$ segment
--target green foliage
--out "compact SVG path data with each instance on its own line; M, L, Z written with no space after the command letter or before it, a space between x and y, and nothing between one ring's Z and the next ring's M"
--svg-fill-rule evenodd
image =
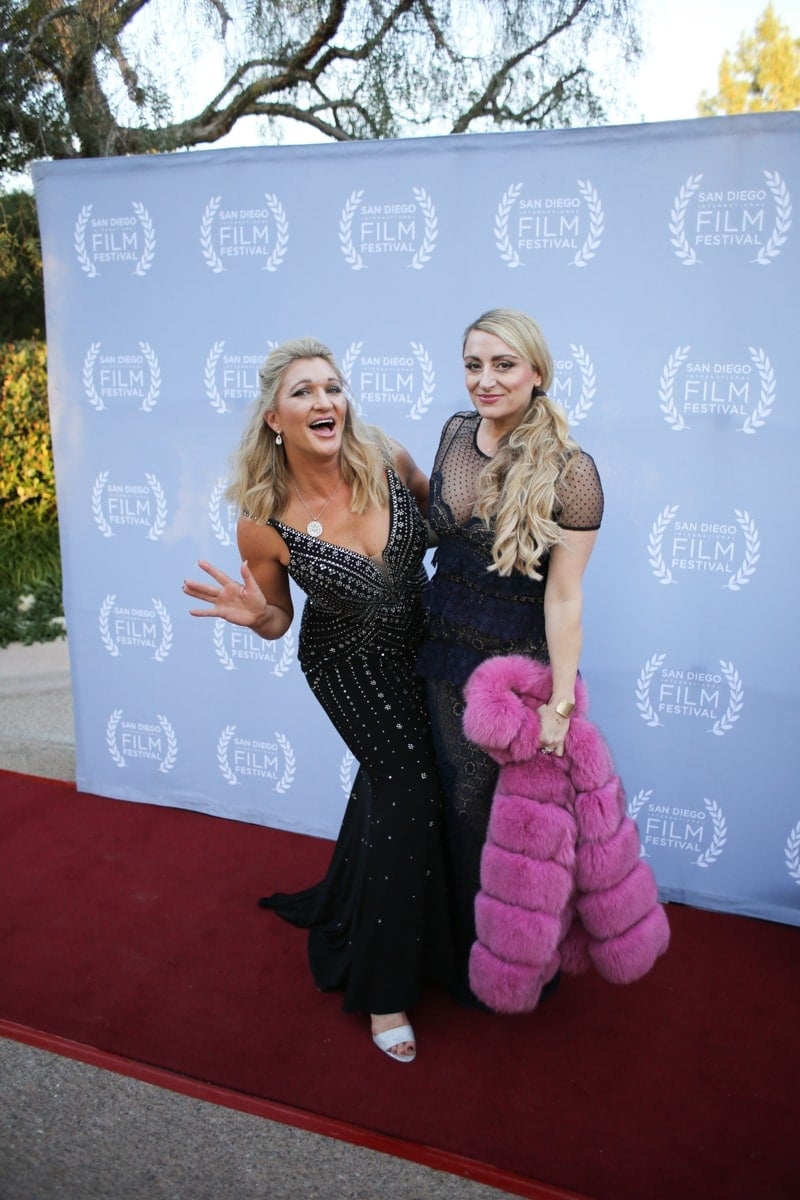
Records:
M55 513L56 507L53 459L47 396L46 348L43 342L30 340L0 346L0 443L3 447L2 464L0 468L0 515L10 508L25 506L45 514Z
M54 514L45 514L30 508L9 508L3 505L0 509L0 559L4 567L0 582L0 647L17 641L26 644L52 640L63 635L62 583L58 523Z
M787 111L800 109L800 39L793 37L788 27L782 24L770 3L756 23L754 35L741 37L735 56L726 51L719 69L717 95L702 94L698 105L699 116L729 115L754 112Z
M0 475L0 561L3 567L0 577L0 647L13 642L31 643L52 640L63 635L62 583L58 525L46 387L46 348L42 342L30 341L0 346L0 383L3 389L0 410L0 441L3 447Z
M44 298L41 247L35 203L32 196L23 190L0 195L0 343L40 337L44 329Z
M50 0L0 0L0 162L0 171L17 172L24 170L30 161L47 154L47 140L56 136L66 144L69 137L69 121L65 104L52 67L58 62L58 32L65 33L46 15L59 7ZM50 69L44 68L30 53L31 34L42 22L41 52L51 63Z

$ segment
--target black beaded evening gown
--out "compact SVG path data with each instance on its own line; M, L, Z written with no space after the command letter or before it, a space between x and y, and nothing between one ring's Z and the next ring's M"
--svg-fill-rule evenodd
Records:
M428 519L438 539L433 577L426 589L427 626L419 657L419 670L425 677L439 771L444 792L444 818L449 890L451 895L458 977L455 993L464 1003L476 1003L467 982L469 953L475 938L474 901L480 885L480 862L497 775L498 765L462 734L463 687L473 670L486 658L497 655L521 654L548 661L543 604L548 565L546 555L539 567L543 577L537 581L517 571L506 577L489 570L494 533L474 514L478 476L488 460L477 445L478 413L471 411L454 414L444 426L432 471ZM569 485L558 498L563 506L556 518L562 529L595 530L601 525L604 495L593 459L582 451L569 471Z
M310 687L359 765L327 875L319 884L295 895L276 894L259 901L287 920L309 930L308 951L314 981L322 990L344 990L344 1010L383 1013L408 1010L417 1001L425 978L447 984L453 979L453 953L441 834L441 793L422 683L416 672L416 655L424 618L419 596L427 578L422 561L427 545L426 531L412 496L389 467L390 533L381 560L312 537L274 519L269 521L290 548L289 574L307 596L300 627L299 660Z

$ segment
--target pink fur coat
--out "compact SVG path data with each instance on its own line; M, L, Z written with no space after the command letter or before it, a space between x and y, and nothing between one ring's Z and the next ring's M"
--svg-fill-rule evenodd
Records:
M583 680L577 680L575 705L562 758L538 752L539 719L537 710L551 695L550 666L519 655L487 659L472 674L465 688L466 706L463 721L465 735L501 764L481 862L481 888L475 903L477 939L472 948L469 965L471 990L491 1009L506 1013L528 1012L536 1006L542 987L560 969L577 975L592 965L604 979L627 984L645 975L669 944L669 928L651 869L641 860L638 830L626 812L624 791L602 736L586 716L588 700Z

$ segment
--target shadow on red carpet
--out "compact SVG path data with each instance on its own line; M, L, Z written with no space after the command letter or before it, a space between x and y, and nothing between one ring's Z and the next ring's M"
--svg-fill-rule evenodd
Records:
M316 992L307 970L304 935L256 906L264 892L300 888L322 876L332 844L322 840L170 808L129 803L78 793L72 785L0 771L0 937L4 965L0 980L0 1032L191 1094L453 1171L528 1197L584 1196L597 1200L749 1200L756 1195L785 1200L798 1194L796 1156L800 929L671 904L672 947L643 981L619 988L590 975L568 979L535 1014L511 1018L460 1009L438 989L430 989L413 1015L419 1054L412 1068L396 1066L371 1045L366 1018L342 1014L338 996Z

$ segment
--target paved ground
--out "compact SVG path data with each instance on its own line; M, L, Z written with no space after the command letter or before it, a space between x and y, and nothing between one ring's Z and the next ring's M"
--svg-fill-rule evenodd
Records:
M400 1159L191 1098L0 1038L0 1200L307 1200L499 1200L511 1194ZM63 640L29 647L14 645L0 649L0 769L64 780L76 779L68 646Z
M66 638L55 641L28 646L13 644L0 650L0 768L57 779L75 781L75 755L69 655Z

